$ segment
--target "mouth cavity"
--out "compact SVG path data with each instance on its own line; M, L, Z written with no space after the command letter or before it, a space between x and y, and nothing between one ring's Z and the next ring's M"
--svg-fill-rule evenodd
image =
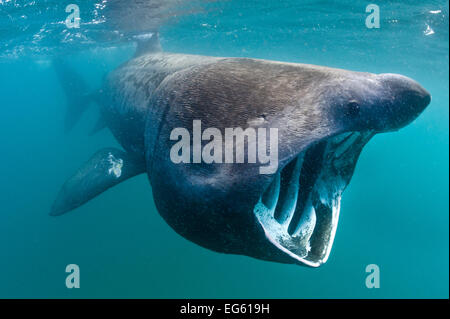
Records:
M298 263L313 267L317 267L326 262L330 253L338 223L341 195L351 179L358 158L364 146L374 134L373 132L348 132L318 141L299 154L285 166L280 168L254 208L254 213L265 232L267 238L278 248L291 257Z

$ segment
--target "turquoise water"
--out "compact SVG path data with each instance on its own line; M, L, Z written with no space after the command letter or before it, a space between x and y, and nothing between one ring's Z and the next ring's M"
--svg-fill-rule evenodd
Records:
M136 8L113 0L96 7L94 1L80 1L81 25L80 31L66 31L62 23L67 15L64 1L0 1L0 93L1 99L0 134L1 138L0 177L0 297L57 298L107 297L148 298L448 298L449 267L448 172L449 162L448 1L422 1L419 5L407 1L353 2L313 1L254 1L234 0L196 3L180 9L178 1L176 7L147 6L136 0ZM128 40L134 35L156 27L160 29L162 44L166 51L218 56L238 56L323 65L361 71L399 73L414 78L432 94L432 103L415 122L398 132L376 136L364 149L352 180L343 197L339 225L333 249L327 263L317 269L261 261L243 256L218 254L197 246L176 234L162 219L156 211L147 177L142 175L120 184L72 213L56 218L47 215L61 184L99 148L119 145L106 130L92 137L87 135L96 121L97 110L91 108L70 134L64 135L65 96L51 65L52 55L66 55L92 88L99 88L103 75L131 57L135 50ZM65 267L73 263L79 265L81 272L81 289L67 289ZM380 267L381 288L368 290L365 285L367 264L376 264ZM365 8L370 2L380 5L380 29L367 29Z

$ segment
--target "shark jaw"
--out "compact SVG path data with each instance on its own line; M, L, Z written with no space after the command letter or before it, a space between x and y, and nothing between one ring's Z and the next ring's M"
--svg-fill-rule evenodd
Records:
M364 146L374 134L371 130L366 132L348 132L318 141L304 150L286 165L278 170L271 183L263 193L254 208L253 212L263 229L268 240L297 263L316 268L326 262L329 256L336 232L339 216L341 195L350 181L358 158Z

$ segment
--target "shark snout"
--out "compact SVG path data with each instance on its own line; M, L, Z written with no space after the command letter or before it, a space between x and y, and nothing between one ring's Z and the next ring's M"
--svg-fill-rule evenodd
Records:
M431 102L431 96L429 92L413 79L397 74L380 74L379 77L384 89L385 99L385 109L387 117L385 124L384 130L396 130L405 126L417 118Z

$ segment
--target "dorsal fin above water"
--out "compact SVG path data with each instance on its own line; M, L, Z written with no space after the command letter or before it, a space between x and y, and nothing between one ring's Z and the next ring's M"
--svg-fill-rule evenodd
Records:
M137 42L137 47L135 55L135 57L150 53L162 52L162 49L159 38L159 33L157 32L153 32L155 33L150 33L142 35L136 36L135 38Z

